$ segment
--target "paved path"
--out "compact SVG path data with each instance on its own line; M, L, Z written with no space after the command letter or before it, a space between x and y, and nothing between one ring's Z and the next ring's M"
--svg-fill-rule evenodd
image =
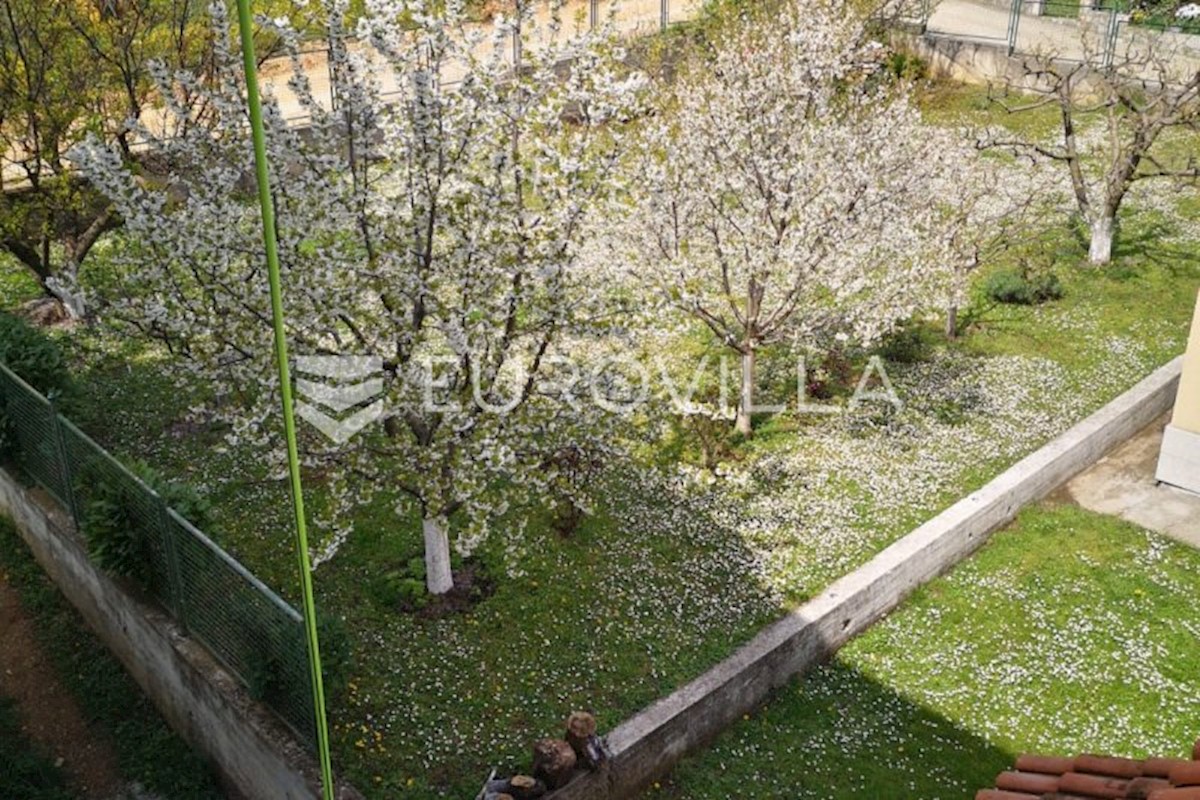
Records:
M293 74L290 57L285 56L269 60L260 67L260 85L278 99L284 118L302 126L310 116L287 83ZM612 23L620 34L631 37L648 34L661 29L663 0L620 0ZM301 56L301 64L310 84L312 95L327 109L331 106L331 90L327 54L315 49ZM669 23L686 21L696 17L705 0L666 0L667 19ZM566 26L587 25L590 7L590 0L567 0L561 14ZM24 174L16 162L22 154L10 152L0 159L5 185L10 190L24 185ZM151 132L160 133L165 130L167 121L161 110L149 110L143 114L142 122ZM545 0L541 0L534 9L534 28L544 28L550 19L550 4ZM386 68L378 72L384 93L397 90L394 78ZM358 49L383 67L383 61L364 45ZM598 6L602 19L607 19L609 0L600 0ZM491 47L490 38L485 36L479 52L484 52ZM478 29L493 30L492 22L472 26ZM505 45L506 56L511 58L512 47ZM457 77L452 73L446 76L450 81Z
M621 35L632 37L650 34L661 29L663 0L620 0L611 23ZM285 118L301 123L309 116L286 83L293 73L290 58L284 57L267 61L260 70L260 78L264 89L269 88L278 100ZM331 94L329 69L326 53L315 50L302 56L303 69L310 83L313 95L325 108L329 108ZM667 0L666 5L668 23L682 22L695 18L705 0ZM560 15L567 29L588 24L590 0L567 0ZM362 46L357 50L379 65L378 74L384 94L397 90L394 79L383 60L368 47ZM551 17L549 3L543 0L535 6L532 23L535 31L544 30ZM492 52L491 37L485 36L477 52L481 55ZM600 0L598 7L602 20L607 18L609 0ZM475 30L493 31L493 24L489 22L471 26ZM457 79L455 64L442 76L449 81ZM512 45L507 42L503 45L505 58L512 60ZM536 46L537 37L535 33L534 42L530 46Z
M1071 501L1090 510L1118 517L1200 548L1200 495L1157 483L1154 478L1163 430L1167 420L1164 416L1110 453L1085 472L1068 482L1065 490Z
M1077 18L1037 16L1029 12L1033 4L1026 0L1017 25L1015 54L1051 54L1067 60L1098 60L1104 48L1109 12L1081 11ZM1011 16L1010 3L979 0L940 0L933 9L926 27L929 33L936 36L967 41L993 41L1003 44L1007 42ZM1183 69L1200 69L1200 36L1165 33L1120 22L1117 33L1117 57L1127 54L1133 58L1144 52L1148 42L1157 42L1173 55L1173 61Z

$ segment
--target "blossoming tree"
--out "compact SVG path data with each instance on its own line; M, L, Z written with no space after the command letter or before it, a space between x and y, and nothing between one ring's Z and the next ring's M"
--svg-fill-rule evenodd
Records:
M867 36L863 21L839 4L817 2L780 4L769 19L754 19L724 35L712 60L693 63L667 91L661 105L669 111L648 129L631 218L640 235L631 239L632 273L655 289L662 300L698 320L742 359L742 381L736 429L750 435L756 355L762 347L786 338L814 342L835 334L868 344L927 301L929 229L939 221L928 183L948 158L932 142L904 90L882 70L882 48Z
M970 132L946 128L930 130L928 134L947 157L940 172L930 183L939 219L934 238L935 258L944 284L939 293L944 310L944 331L947 339L957 338L960 328L960 312L969 301L970 281L980 267L1007 252L1021 248L1031 241L1030 227L1033 213L1045 193L1046 176L1043 163L1037 160L1008 164L985 152Z
M467 24L463 1L368 0L353 41L344 29L345 0L324 0L335 108L329 108L310 85L296 55L289 90L308 121L289 126L277 101L264 110L277 209L285 304L294 353L377 358L386 412L383 421L340 443L309 434L304 443L305 460L328 477L332 506L317 563L332 556L349 533L349 510L384 491L400 513L415 504L423 521L427 589L436 594L451 590L450 541L466 552L502 518L510 533L521 524L521 514L505 514L514 502L543 497L558 481L561 451L588 436L590 419L552 390L548 364L585 328L597 291L576 276L577 245L587 213L616 186L615 163L625 143L619 119L636 102L639 80L619 75L612 40L605 32L569 31L556 19L535 27L530 1L518 0L488 35ZM235 57L219 44L216 80L209 85L184 74L158 75L169 102L172 83L208 95L210 118L202 125L178 125L179 137L156 142L170 178L150 184L123 168L119 155L95 142L79 155L91 180L115 202L135 240L118 292L108 299L107 315L166 343L191 373L235 393L242 402L224 407L236 437L278 454L279 433L266 424L275 410L268 296L256 217L246 191L252 160ZM526 40L520 70L513 70L514 36ZM297 36L283 24L280 33L295 54ZM175 105L171 112L186 119L190 110ZM216 3L217 30L227 30Z

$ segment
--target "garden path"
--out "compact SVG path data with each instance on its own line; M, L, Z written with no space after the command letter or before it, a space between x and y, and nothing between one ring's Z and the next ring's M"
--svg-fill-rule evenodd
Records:
M1089 510L1117 516L1125 520L1200 548L1200 495L1155 482L1155 472L1166 418L1164 416L1104 457L1092 467L1069 482L1064 489L1070 500Z

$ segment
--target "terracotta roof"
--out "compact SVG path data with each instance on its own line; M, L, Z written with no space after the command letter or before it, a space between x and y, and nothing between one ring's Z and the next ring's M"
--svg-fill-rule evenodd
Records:
M1191 759L1149 758L1143 760L1086 754L1074 757L1041 756L1028 754L1019 756L1013 769L997 775L995 787L978 791L974 800L1200 800L1200 740L1196 740Z

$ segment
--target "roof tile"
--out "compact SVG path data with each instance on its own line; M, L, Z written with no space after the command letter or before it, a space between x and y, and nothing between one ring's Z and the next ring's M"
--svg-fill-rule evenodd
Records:
M1074 763L1074 771L1079 772L1104 775L1125 778L1133 778L1142 776L1144 762L1133 759L1085 754L1077 757Z
M1072 770L1074 765L1074 759L1065 757L1035 755L1031 754L1018 755L1015 766L1017 770L1027 772L1034 772L1060 775Z
M1025 793L1007 791L995 789L984 789L976 793L975 800L1039 800L1039 795L1033 795Z
M1148 800L1200 800L1200 787L1186 787L1182 788L1161 789L1151 793Z
M1192 763L1184 759L1168 758L1155 758L1147 758L1144 763L1144 773L1149 776L1159 777L1164 778L1168 777L1170 770L1178 765Z
M1065 792L1073 793L1092 798L1102 798L1108 800L1119 800L1126 797L1126 791L1129 781L1120 778L1071 772L1061 776L1059 788Z
M1168 776L1171 783L1176 786L1186 787L1195 786L1200 786L1200 761L1193 761L1179 764L1173 767L1170 771Z
M1060 776L1020 771L1007 771L997 776L996 785L998 789L1039 795L1050 792L1056 792L1059 788Z
M1200 800L1200 738L1193 747L1193 760L1166 758L1148 758L1144 760L1089 754L1071 757L1022 754L1016 760L1015 769L1000 773L993 788L981 790L975 800Z

